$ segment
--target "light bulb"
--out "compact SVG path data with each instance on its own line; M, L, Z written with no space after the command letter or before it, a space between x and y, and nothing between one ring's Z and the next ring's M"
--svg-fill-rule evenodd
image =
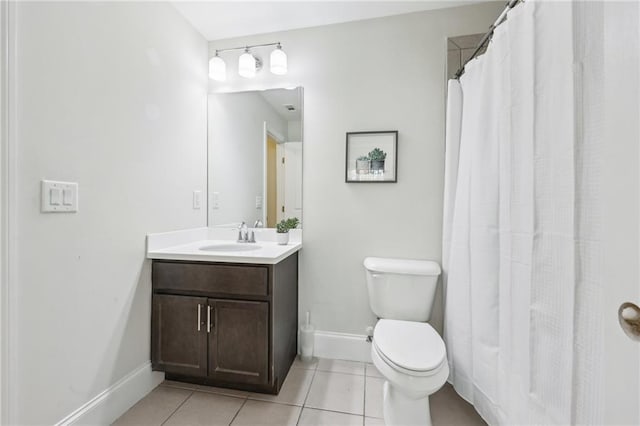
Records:
M209 77L217 81L226 81L226 65L223 59L219 57L217 53L209 62Z
M245 49L245 53L244 53L239 57L238 68L238 72L240 76L247 78L251 78L255 77L256 73L256 58L250 53L248 49Z
M287 56L281 47L279 43L276 48L271 52L270 57L270 71L274 74L279 75L283 75L287 73Z

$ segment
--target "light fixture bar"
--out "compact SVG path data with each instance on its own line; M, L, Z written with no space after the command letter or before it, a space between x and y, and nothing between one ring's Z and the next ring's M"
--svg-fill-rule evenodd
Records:
M226 51L243 50L255 48L260 47L264 47L280 45L282 43L278 42L273 42L275 43L270 43L251 45L247 45L239 47L228 48L220 49L216 49L216 53L224 52Z
M262 60L251 52L251 49L274 46L275 48L270 55L269 68L272 74L279 75L283 75L287 74L287 55L283 50L280 42L275 42L271 43L267 43L242 46L215 50L215 56L209 60L209 75L212 80L223 81L226 79L226 64L219 54L223 52L234 51L245 51L238 57L238 74L243 77L248 78L253 78L262 67Z

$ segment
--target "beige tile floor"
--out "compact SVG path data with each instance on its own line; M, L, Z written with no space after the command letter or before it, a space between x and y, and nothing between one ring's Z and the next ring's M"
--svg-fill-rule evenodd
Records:
M320 359L308 364L296 360L277 396L167 381L163 383L135 405L116 421L114 425L275 425L384 426L382 415L382 388L384 380L372 364L338 360ZM471 406L460 398L448 384L430 398L433 425L486 425Z

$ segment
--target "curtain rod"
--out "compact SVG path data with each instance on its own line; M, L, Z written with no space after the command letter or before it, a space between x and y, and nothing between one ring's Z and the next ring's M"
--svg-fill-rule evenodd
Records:
M517 4L522 0L509 0L506 4L504 9L499 16L490 27L488 31L485 33L477 47L473 53L461 66L455 74L454 78L459 79L464 72L466 64L475 58L486 44L490 41L495 29L503 22L506 20L506 16L509 10L510 10Z

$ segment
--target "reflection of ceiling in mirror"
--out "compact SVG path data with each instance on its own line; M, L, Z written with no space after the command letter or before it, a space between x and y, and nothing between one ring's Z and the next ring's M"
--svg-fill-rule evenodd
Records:
M299 88L293 89L295 90L281 89L266 90L258 92L274 109L281 117L287 121L299 121L301 117L301 97L299 92ZM291 112L285 105L290 105L295 109Z

